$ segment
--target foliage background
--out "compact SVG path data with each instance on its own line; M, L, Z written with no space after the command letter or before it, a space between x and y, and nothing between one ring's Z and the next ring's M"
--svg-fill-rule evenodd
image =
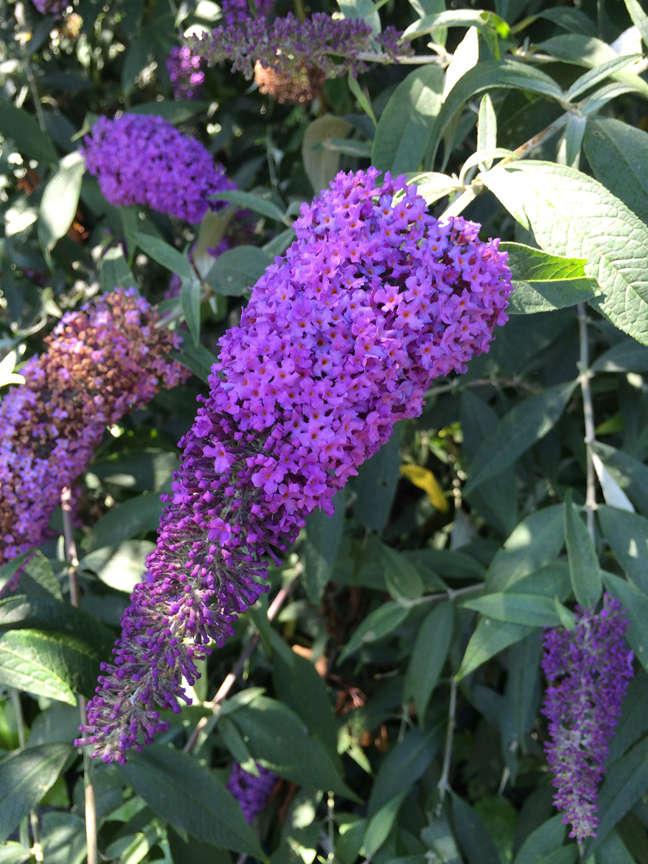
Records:
M42 18L30 4L4 2L0 18L2 274L0 386L8 386L62 313L100 291L133 284L181 326L186 321L182 356L195 376L109 429L84 478L77 526L81 612L71 610L60 513L52 518L56 538L42 546L20 583L21 611L0 599L0 862L85 861L84 769L94 789L101 860L125 862L227 862L264 855L273 862L515 862L648 862L648 666L648 474L647 397L648 347L648 132L646 62L648 19L637 0L592 0L552 7L534 0L502 0L480 11L462 3L445 10L442 0L343 0L343 14L420 31L413 43L421 64L373 64L361 77L328 81L320 98L308 105L279 105L224 67L210 71L204 100L174 102L164 61L188 25L214 26L220 11L211 0L176 5L165 0L80 1L67 16ZM465 376L436 382L420 419L405 422L338 499L334 518L315 514L282 567L273 571L271 593L284 603L271 622L264 603L240 617L236 637L209 659L191 708L170 717L171 731L123 767L86 764L72 746L78 720L75 691L91 696L100 659L105 658L157 527L160 501L177 461L176 442L191 423L219 335L234 322L250 285L291 239L291 220L336 171L370 165L416 177L435 214L459 212L483 224L483 234L519 244L509 248L516 287L510 321ZM604 584L627 608L636 668L600 795L600 836L579 850L551 806L551 780L543 756L541 628L567 622L575 599L595 602ZM142 208L116 208L106 202L76 154L79 139L98 115L121 110L159 113L203 141L247 194L235 201L249 211L242 248L235 248L203 274L206 298L186 279L179 299L163 300L172 270L184 274L187 247L214 245L225 226L223 217L208 218L194 229ZM283 778L253 830L239 829L225 784L233 759L248 765L257 758ZM209 701L233 667L239 683L216 706ZM312 2L307 11L336 11L336 4Z

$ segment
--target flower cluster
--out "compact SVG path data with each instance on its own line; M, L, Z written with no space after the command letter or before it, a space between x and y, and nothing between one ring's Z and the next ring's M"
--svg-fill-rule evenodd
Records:
M605 594L601 611L578 608L575 627L571 630L558 628L547 631L544 638L543 669L549 683L542 712L548 718L550 740L545 747L548 762L553 774L554 805L564 812L563 821L571 826L570 836L580 840L596 834L598 824L597 807L597 787L604 773L610 742L629 680L633 675L632 663L633 653L623 641L627 625L619 601Z
M237 26L243 24L249 19L253 17L265 18L272 13L274 5L274 0L252 0L252 4L249 0L224 0L221 4L222 21L222 25L227 28Z
M190 42L172 48L167 61L167 68L176 99L196 99L200 98L205 79L205 71L207 64L208 39L203 36L192 37ZM221 4L222 21L225 28L230 28L242 25L253 16L249 0L225 0ZM257 0L254 11L257 17L265 18L271 13L274 6L274 0Z
M70 484L87 467L107 425L114 423L134 407L150 400L160 387L173 387L186 378L186 369L166 356L177 345L176 338L166 330L156 327L156 314L146 301L132 290L108 293L77 311L66 313L45 341L48 350L40 356L30 359L21 370L25 383L11 390L0 404L0 564L36 546L46 537L49 518L59 503L62 489Z
M254 763L259 774L255 775L243 769L238 763L234 763L227 787L239 803L247 822L251 824L256 817L264 809L276 783L277 777L272 771L263 767L258 763Z
M53 15L58 16L62 15L71 4L71 0L33 0L33 3L38 12L44 15Z
M205 79L206 57L199 51L194 51L188 43L173 47L167 60L167 70L172 84L174 97L178 99L194 100L200 98Z
M248 78L255 77L263 92L281 94L282 101L305 101L312 98L324 79L345 75L349 70L356 74L365 68L360 55L371 50L373 41L386 53L393 57L399 33L389 26L379 37L374 37L369 26L361 19L335 19L323 13L316 13L303 21L290 13L271 22L265 17L254 18L247 16L236 22L215 28L210 38L204 36L188 36L180 50L186 49L186 57L196 69L228 61ZM191 76L184 72L184 80L188 81ZM409 51L411 47L405 45L403 52Z
M257 282L239 323L221 338L219 359L209 377L210 390L181 446L184 452L161 523L156 549L148 556L146 579L135 588L110 665L105 665L79 744L88 744L106 761L124 761L126 749L149 741L166 725L158 716L157 706L179 711L179 700L187 700L182 682L197 679L196 659L208 655L212 641L221 644L232 634L234 620L265 591L268 568L295 538L309 513L317 507L331 513L333 495L389 438L396 421L420 414L426 389L435 376L464 371L470 357L488 350L494 327L505 322L512 277L496 241L480 242L477 225L456 217L443 225L426 213L426 203L403 177L395 180L372 169L340 175L295 221L296 240Z
M177 131L169 122L158 116L148 115L127 114L111 120L105 117L99 118L86 138L81 149L89 171L97 176L101 190L108 201L118 206L137 204L147 205L154 209L193 223L200 222L209 208L216 209L223 204L210 202L210 196L221 190L234 188L235 184L226 177L223 167L214 163L212 157L200 142Z

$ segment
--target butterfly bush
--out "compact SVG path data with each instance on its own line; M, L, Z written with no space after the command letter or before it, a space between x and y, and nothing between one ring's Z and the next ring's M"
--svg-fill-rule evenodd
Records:
M228 789L237 800L248 823L251 824L258 814L263 811L276 783L277 777L271 770L263 767L259 763L255 763L258 774L256 775L243 769L239 763L234 763L227 785Z
M79 744L92 744L94 754L106 761L124 761L126 751L167 728L157 709L180 710L179 701L189 702L182 680L192 684L198 677L196 662L232 635L235 619L265 591L269 563L278 563L314 508L332 513L332 497L389 438L395 422L421 413L426 388L435 376L464 371L470 358L488 350L494 327L505 323L512 278L497 240L480 241L477 224L455 217L442 224L426 212L425 200L402 177L395 180L372 169L339 175L295 221L296 240L257 282L239 323L220 338L220 352L209 379L209 395L202 400L194 424L181 442L183 455L163 514L156 549L147 557L145 579L135 587L110 664L105 663Z
M384 52L395 58L399 32L389 26L377 38L363 19L335 19L323 13L316 13L303 20L290 13L270 21L264 16L256 18L244 17L238 22L219 26L209 35L186 36L178 52L184 52L186 71L180 70L174 60L172 78L177 95L183 87L195 94L193 87L203 83L195 77L193 86L191 80L196 71L226 61L231 62L233 69L241 72L249 79L255 77L263 92L269 92L282 101L305 101L312 98L325 79L345 75L349 70L355 75L366 68L360 55L371 50L374 43ZM402 46L401 54L411 50L409 46Z
M563 822L571 825L570 837L580 840L596 835L599 820L597 814L597 788L605 770L609 746L629 681L633 674L632 664L633 654L623 639L628 624L619 601L606 594L600 611L577 607L576 625L571 631L561 627L547 631L544 638L544 654L542 664L549 685L542 711L549 720L549 740L545 746L548 763L553 773L554 805L564 813Z
M46 538L49 518L59 503L62 489L70 485L87 467L107 425L115 423L128 411L150 400L161 387L173 387L187 378L187 372L180 364L168 358L169 351L178 347L177 337L166 330L156 327L157 315L147 302L131 289L111 292L75 311L66 313L45 341L46 352L30 359L20 371L25 380L23 384L10 390L0 405L0 564L36 546Z
M109 202L117 206L140 204L192 223L200 222L209 208L216 209L223 206L222 202L212 202L209 197L220 190L235 188L235 184L226 177L223 167L213 161L212 157L202 144L193 138L182 134L170 123L159 116L130 114L111 119L100 117L80 147L88 170L97 177L102 193Z

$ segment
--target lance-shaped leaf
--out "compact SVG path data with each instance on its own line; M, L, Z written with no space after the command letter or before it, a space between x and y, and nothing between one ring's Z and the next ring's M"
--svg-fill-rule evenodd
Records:
M120 769L127 781L155 812L167 820L175 827L185 831L202 841L264 859L258 840L246 822L239 804L212 772L181 751L154 744L141 753L131 753L127 764Z
M463 75L448 94L441 109L432 125L429 148L426 158L426 166L434 164L437 149L446 128L458 110L471 98L479 92L497 87L519 89L542 94L558 100L562 99L562 91L556 82L544 72L516 61L508 60L482 61Z
M494 434L485 441L476 454L472 466L472 474L466 487L466 495L486 480L496 475L515 462L515 460L549 432L562 415L575 386L575 382L568 382L550 388L519 403L499 421Z
M438 66L429 65L413 71L400 83L390 98L382 113L375 133L372 151L372 164L382 170L389 170L394 174L417 170L427 149L430 136L431 119L437 115L441 107L444 73Z
M602 591L602 581L596 552L588 531L572 501L570 489L566 496L564 512L564 521L565 536L572 586L578 603L584 608L591 608L597 603Z
M72 750L69 745L60 743L48 743L27 748L11 754L0 760L0 842L5 841L31 809L36 806L56 780Z

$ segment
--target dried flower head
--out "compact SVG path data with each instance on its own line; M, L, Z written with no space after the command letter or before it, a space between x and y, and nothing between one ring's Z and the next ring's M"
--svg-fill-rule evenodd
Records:
M596 835L598 821L596 800L598 785L604 773L610 743L628 683L633 674L632 664L633 654L624 641L627 624L620 602L606 593L601 610L577 608L576 625L571 631L561 627L549 630L545 634L542 666L549 684L542 711L549 720L549 740L545 746L547 760L553 773L554 805L564 812L563 822L571 825L570 836L581 840Z
M87 467L107 425L113 424L134 407L150 400L160 387L173 387L188 376L183 366L168 359L169 352L178 346L176 338L166 330L156 327L157 313L131 289L111 292L76 311L67 313L45 341L47 352L29 360L21 370L25 383L10 390L0 405L0 564L36 546L45 539L49 519L59 502L62 489L67 486Z
M179 700L188 701L182 682L197 679L196 661L231 635L235 619L265 591L268 568L294 540L309 513L317 507L331 513L333 494L387 441L397 420L420 414L426 389L433 377L464 369L470 357L488 350L494 327L503 323L512 285L505 254L498 251L497 241L480 242L477 225L456 217L443 225L426 213L425 201L403 178L378 180L377 170L339 175L295 221L296 240L257 282L239 323L221 338L219 359L209 376L210 391L181 445L184 452L161 523L156 549L148 556L145 581L135 587L111 664L105 666L80 740L106 761L124 761L127 749L149 741L166 725L158 716L158 707L180 711Z
M269 95L279 103L287 102L293 104L298 104L313 101L325 79L324 75L320 69L298 64L289 75L264 66L257 61L254 68L254 76L260 92Z

